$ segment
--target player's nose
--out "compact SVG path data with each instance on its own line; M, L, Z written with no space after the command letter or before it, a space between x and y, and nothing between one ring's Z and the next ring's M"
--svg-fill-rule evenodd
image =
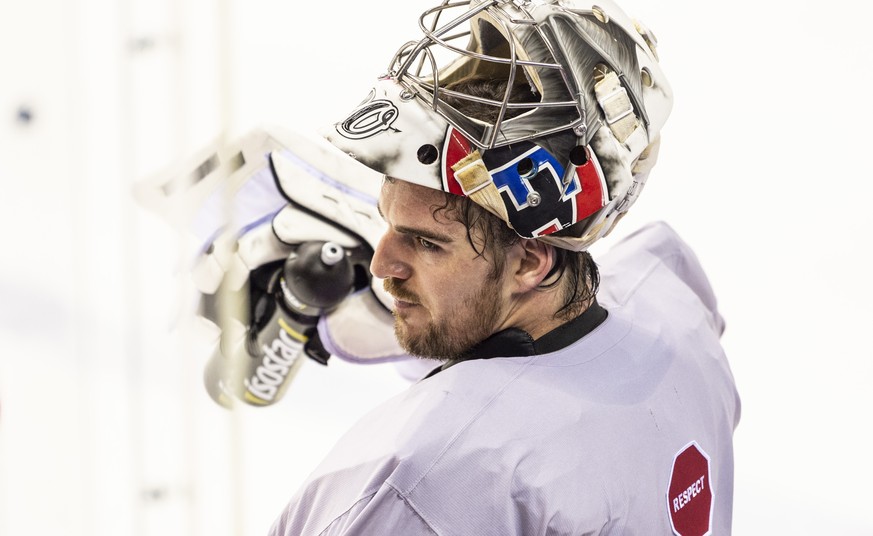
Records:
M381 239L377 246L371 261L370 270L373 276L382 279L389 277L400 279L407 279L411 272L410 267L401 254L400 236L395 232L389 229Z

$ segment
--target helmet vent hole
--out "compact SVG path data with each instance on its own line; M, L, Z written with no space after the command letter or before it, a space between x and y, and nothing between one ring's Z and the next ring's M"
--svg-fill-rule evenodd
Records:
M643 67L641 70L641 80L644 86L652 88L654 85L654 80L651 73L647 67Z
M427 165L433 164L437 159L439 155L437 148L433 145L429 144L425 144L418 149L417 156L418 159L422 164Z
M595 5L592 8L592 12L598 21L605 24L609 22L609 18L605 11L599 6Z
M576 146L570 151L569 158L572 164L578 167L583 166L589 162L588 153L585 146L580 145Z
M518 162L517 167L517 171L519 175L522 179L529 179L533 177L537 174L537 170L536 166L533 161L529 158L524 158Z

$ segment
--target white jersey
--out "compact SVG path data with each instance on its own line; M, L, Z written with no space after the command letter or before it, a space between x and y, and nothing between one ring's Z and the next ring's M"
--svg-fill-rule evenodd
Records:
M275 522L271 535L496 535L680 534L684 536L731 533L733 470L732 434L739 418L739 401L729 367L718 340L723 326L709 285L693 254L667 225L657 224L635 233L602 259L603 285L599 298L609 316L589 334L557 352L531 356L463 361L419 382L372 411L340 440Z

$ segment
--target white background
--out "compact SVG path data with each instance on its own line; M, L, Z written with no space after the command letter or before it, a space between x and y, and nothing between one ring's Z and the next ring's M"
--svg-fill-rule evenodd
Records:
M136 207L130 194L132 184L187 156L223 132L231 139L264 122L308 131L338 119L361 99L400 44L416 36L415 17L431 3L419 1L309 2L242 0L1 0L0 5L0 243L0 529L1 535L262 535L310 469L354 418L405 385L390 366L362 367L335 361L325 368L308 362L280 405L229 413L211 403L201 386L204 351L174 329L186 309L178 276L186 269L179 239L160 219ZM846 0L744 3L625 0L623 7L655 30L677 101L664 133L661 157L641 200L622 223L619 236L652 219L666 219L694 246L716 289L728 326L724 341L744 404L736 436L735 534L873 535L873 439L873 357L869 343L873 301L871 248L870 93L873 57L866 14Z

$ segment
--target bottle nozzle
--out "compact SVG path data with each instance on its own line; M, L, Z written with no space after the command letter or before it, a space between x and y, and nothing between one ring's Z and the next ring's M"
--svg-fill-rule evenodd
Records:
M342 246L333 242L327 242L322 246L321 253L321 260L325 265L332 266L343 260L345 252Z

